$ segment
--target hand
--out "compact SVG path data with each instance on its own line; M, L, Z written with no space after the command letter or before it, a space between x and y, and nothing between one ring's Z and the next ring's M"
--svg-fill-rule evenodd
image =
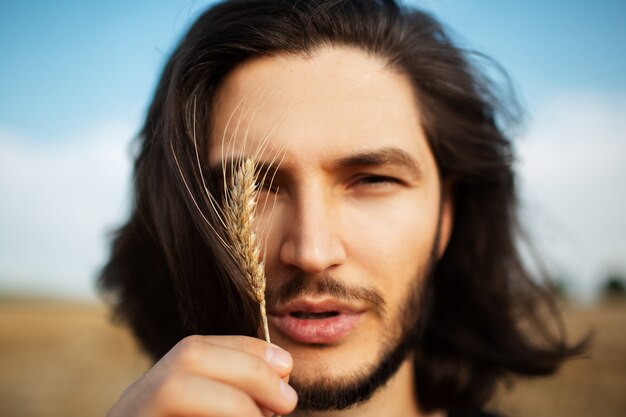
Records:
M127 388L109 412L107 417L165 417L169 416L202 417L216 416L223 417L256 417L290 413L296 407L297 395L287 383L293 364L290 354L277 346L261 340L242 336L188 336L174 347L145 374Z

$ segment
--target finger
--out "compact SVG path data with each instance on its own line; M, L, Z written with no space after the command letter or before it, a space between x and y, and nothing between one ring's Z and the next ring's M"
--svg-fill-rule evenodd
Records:
M209 379L213 379L240 389L253 398L257 403L266 408L279 413L284 414L293 410L297 402L297 394L283 379L279 372L267 363L267 359L246 351L233 348L233 344L227 344L227 347L205 342L207 340L189 339L176 349L176 353L170 360L175 369L181 369Z
M195 344L200 343L229 348L234 349L252 354L264 360L272 366L278 372L281 377L287 377L293 368L293 361L291 355L285 350L278 346L256 338L241 336L191 336L182 340L176 347L184 349L187 348L193 349L199 346Z
M252 398L236 388L223 383L192 374L180 372L172 375L161 384L155 392L152 404L154 408L148 414L152 416L168 416L179 415L205 417L240 417L244 416L261 417L265 415Z
M258 403L264 407L279 413L284 414L292 410L297 402L297 394L265 360L253 354L228 347L213 345L205 345L199 347L195 347L193 353L181 353L178 362L178 367L198 375L213 379L238 388L248 394ZM191 352L189 348L184 352Z

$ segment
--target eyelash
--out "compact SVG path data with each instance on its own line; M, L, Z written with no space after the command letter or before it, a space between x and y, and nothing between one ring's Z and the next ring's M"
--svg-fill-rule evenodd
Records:
M375 186L379 186L385 184L400 184L403 182L397 178L381 175L363 175L357 179L356 183L361 184Z
M264 182L266 183L259 184L259 191L264 192L276 193L278 191L279 187L274 183L275 184L270 184L270 182Z
M387 185L400 184L404 184L401 180L393 177L382 175L376 175L372 174L370 175L362 175L357 177L354 182L355 185L362 185L374 187L379 187ZM272 184L268 182L259 185L259 191L267 192L272 193L276 193L279 188L276 183Z

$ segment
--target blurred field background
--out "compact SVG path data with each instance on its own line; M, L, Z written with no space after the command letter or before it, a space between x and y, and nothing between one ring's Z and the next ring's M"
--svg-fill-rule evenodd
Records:
M106 308L100 304L3 297L0 303L0 416L13 417L90 417L103 416L125 388L148 369L149 361L140 352L126 328L111 325ZM556 376L547 379L518 380L510 391L503 389L491 406L508 417L580 417L584 416L615 417L626 415L626 301L615 300L585 307L563 304L563 311L569 333L573 339L585 334L590 329L594 331L593 345L588 357L569 362Z

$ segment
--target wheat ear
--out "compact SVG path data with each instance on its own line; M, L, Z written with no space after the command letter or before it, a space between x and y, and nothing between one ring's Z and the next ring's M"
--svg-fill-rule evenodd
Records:
M260 248L256 233L253 228L254 218L258 195L258 191L256 183L257 178L255 164L251 157L238 162L234 169L231 186L226 193L224 214L227 234L231 242L234 256L245 275L246 279L249 283L253 294L259 304L265 340L270 342L265 299L265 290L266 282L263 263L260 259Z

